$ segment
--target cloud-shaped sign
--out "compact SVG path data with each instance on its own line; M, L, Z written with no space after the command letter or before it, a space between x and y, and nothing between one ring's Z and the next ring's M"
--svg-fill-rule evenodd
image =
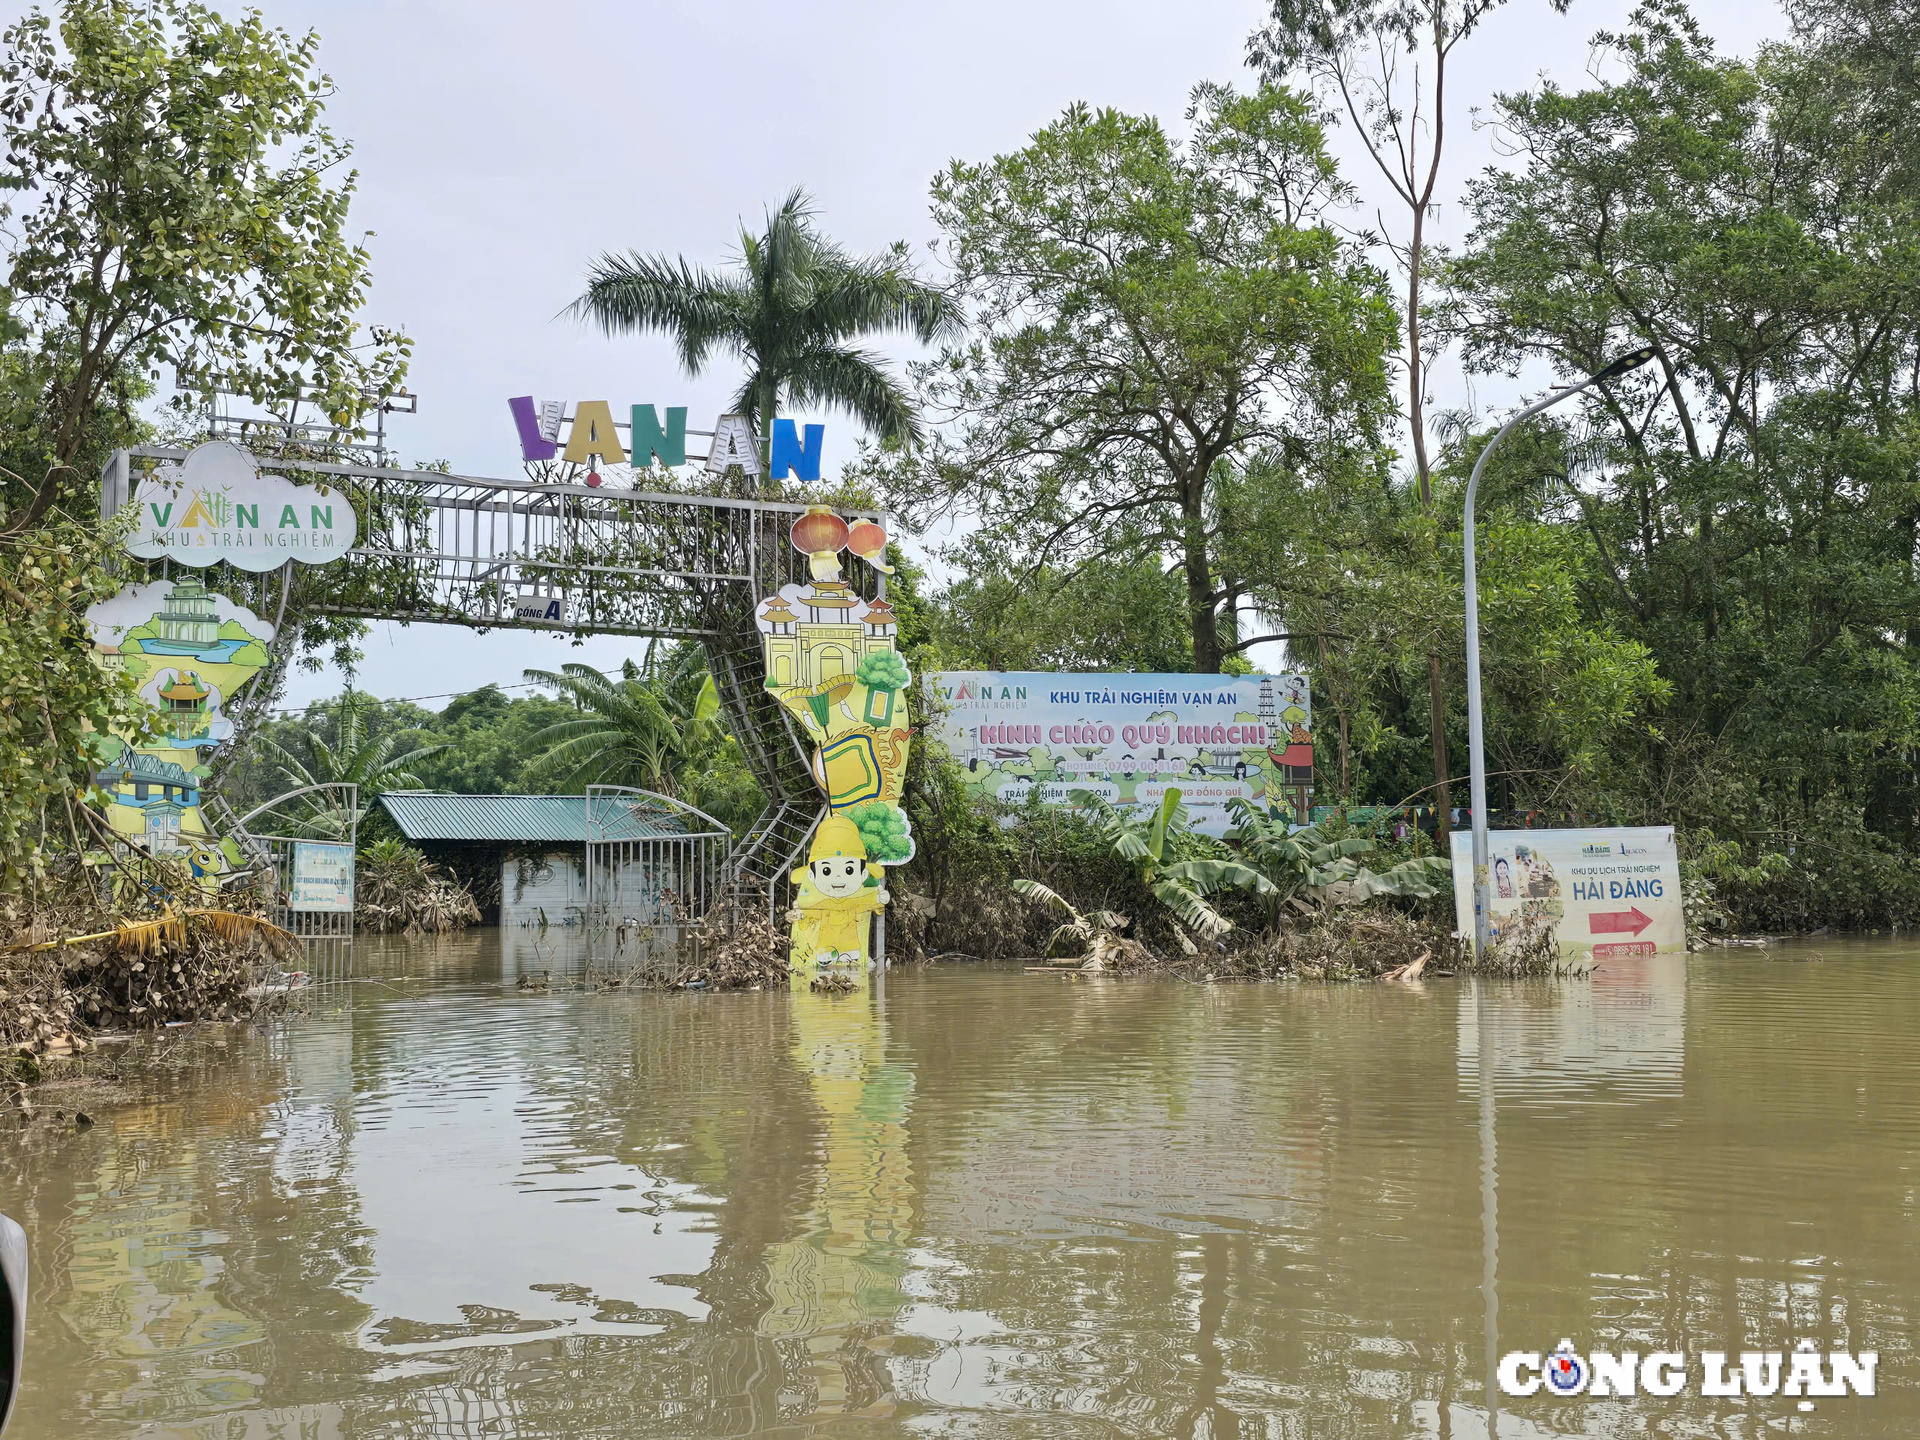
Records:
M150 559L166 557L195 568L225 562L255 572L275 569L290 559L317 565L341 558L354 546L357 518L343 491L298 485L280 476L261 473L250 452L222 440L197 446L179 465L163 465L142 481L131 504L137 510L135 530L125 546L131 555Z
M159 580L128 586L111 597L94 603L86 613L96 645L120 647L129 631L158 624L174 616L189 613L184 605L170 603L183 585L175 580ZM274 639L275 626L219 593L199 589L199 581L192 581L193 593L190 598L192 610L210 618L215 631L230 624L239 627L247 637L265 644ZM218 640L217 634L205 642L210 646ZM195 631L194 638L206 638Z

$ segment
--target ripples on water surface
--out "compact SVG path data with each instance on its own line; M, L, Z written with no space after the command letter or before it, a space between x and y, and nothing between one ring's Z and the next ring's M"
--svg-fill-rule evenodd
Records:
M351 997L288 1029L181 1032L118 1051L130 1095L83 1132L43 1126L4 1141L0 1203L31 1235L36 1293L18 1437L127 1436L247 1440L515 1436L1485 1436L1480 1032L1472 986L1228 987L1065 981L996 970L895 971L882 997L520 995L493 931L432 945L362 949ZM1492 986L1499 1349L1590 1348L1878 1348L1881 1393L1798 1414L1783 1400L1517 1401L1500 1436L1904 1436L1920 1433L1913 1309L1920 1300L1920 950L1868 941L1745 955L1613 964L1590 984Z

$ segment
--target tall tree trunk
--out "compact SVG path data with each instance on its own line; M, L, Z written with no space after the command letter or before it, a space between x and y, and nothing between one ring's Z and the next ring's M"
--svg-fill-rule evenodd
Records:
M762 447L760 456L761 466L747 490L749 497L771 485L772 431L777 408L778 380L769 376L763 385L758 428L760 442Z
M1411 207L1411 230L1408 251L1407 319L1408 361L1408 417L1415 458L1418 494L1423 513L1430 517L1433 510L1430 461L1424 427L1424 368L1421 350L1420 304L1422 292L1426 204L1431 198L1439 165L1441 134L1437 128L1424 192ZM1443 855L1448 853L1451 813L1449 758L1444 726L1446 705L1443 675L1438 654L1428 654L1430 744L1434 768L1437 843ZM1435 47L1437 80L1436 118L1444 121L1440 106L1445 74L1445 52L1436 11Z
M1430 654L1428 658L1428 680L1430 704L1429 722L1433 760L1435 772L1436 840L1442 855L1448 853L1449 837L1451 826L1451 808L1448 752L1445 731L1445 695L1438 657Z
M1209 560L1204 511L1199 498L1204 495L1204 475L1200 492L1183 506L1183 525L1184 573L1187 590L1194 668L1197 673L1218 674L1222 658L1215 603L1216 599Z
M1412 207L1412 229L1408 252L1407 328L1408 342L1408 415L1415 457L1418 493L1423 513L1431 517L1433 506L1430 463L1424 429L1424 370L1421 353L1420 307L1423 272L1424 206ZM1430 741L1435 780L1436 838L1442 854L1447 853L1451 821L1450 765L1445 731L1445 687L1439 655L1429 654L1428 671Z

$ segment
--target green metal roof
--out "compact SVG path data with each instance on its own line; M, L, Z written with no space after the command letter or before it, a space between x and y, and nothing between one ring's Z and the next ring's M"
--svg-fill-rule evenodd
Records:
M388 792L378 799L408 840L583 844L588 840L586 796L482 795L418 792ZM600 833L594 838L611 841L671 838L717 832L696 812L680 812L654 797L597 797L595 811Z

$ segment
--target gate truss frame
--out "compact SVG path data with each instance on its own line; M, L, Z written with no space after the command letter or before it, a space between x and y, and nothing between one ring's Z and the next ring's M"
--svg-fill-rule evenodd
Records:
M341 562L250 573L224 562L198 569L208 584L282 625L303 615L457 625L478 631L518 628L581 637L604 634L702 641L731 727L767 797L767 807L733 848L724 872L728 902L758 894L773 919L788 876L827 807L812 775L812 747L798 725L766 689L763 650L753 615L760 599L809 578L806 557L792 547L788 531L809 502L736 498L690 491L641 491L251 453L262 471L344 492L360 517L357 541ZM186 449L152 446L114 451L102 473L101 514L117 514L158 466L185 460ZM572 608L565 625L516 617L514 603L528 594L564 597ZM850 555L842 562L853 591L865 598L885 597L885 574ZM260 707L283 672L287 648L277 635L274 666L245 699ZM170 561L125 559L137 579L166 577ZM835 509L846 518L875 520L892 534L892 516L882 509Z

